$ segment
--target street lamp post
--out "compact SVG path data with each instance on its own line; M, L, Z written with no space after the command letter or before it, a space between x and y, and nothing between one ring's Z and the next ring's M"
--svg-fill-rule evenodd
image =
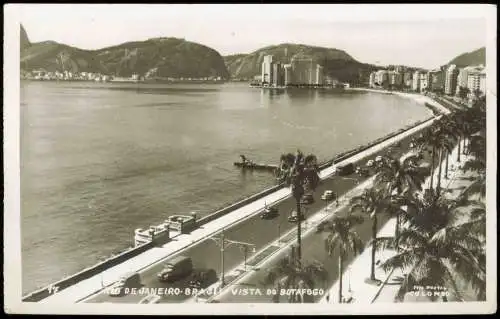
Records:
M215 242L218 247L220 247L221 257L221 277L220 282L221 288L225 286L224 275L225 274L224 269L224 255L225 249L234 244L239 245L242 250L244 246L244 254L245 262L244 260L245 269L246 271L246 266L247 250L248 246L250 246L254 247L254 252L255 250L255 245L250 243L235 241L226 239L224 233L224 229L222 229L221 236L220 238L214 238L212 237L208 238Z

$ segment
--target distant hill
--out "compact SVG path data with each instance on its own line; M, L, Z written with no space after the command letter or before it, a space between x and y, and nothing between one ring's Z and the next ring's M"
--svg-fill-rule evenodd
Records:
M22 50L30 46L31 44L28 37L26 32L23 26L21 24L20 27L20 49Z
M486 57L485 46L474 51L466 53L464 53L458 56L451 60L448 64L454 64L458 66L459 67L463 67L471 65L477 65L481 64L486 65Z
M130 76L135 73L142 76L179 78L184 77L192 77L197 78L215 76L227 79L229 75L223 59L217 51L206 46L176 38L156 38L143 41L129 42L119 45L96 50L84 50L52 41L48 41L37 43L29 43L26 32L21 28L21 42L25 44L21 46L21 70L30 70L42 68L48 71L97 72L119 76Z
M33 43L28 47L21 51L21 69L26 70L30 70L43 68L48 71L64 71L66 70L72 72L106 72L107 68L101 62L92 51L88 51L51 41L43 41L45 42Z
M357 61L344 51L332 48L312 46L301 44L292 44L287 43L265 47L248 54L240 54L225 56L224 60L232 78L252 78L260 73L262 61L265 55L273 55L273 60L288 64L294 56L300 56L304 55L309 56L317 63L323 65L325 74L341 81L356 82L374 67L370 65L361 63Z
M203 45L176 38L155 38L144 41L136 42L129 42L116 46L109 47L95 51L95 55L112 74L116 74L120 76L129 76L134 73L142 75L165 77L198 77L220 76L227 79L229 75L223 59L219 53L213 49Z

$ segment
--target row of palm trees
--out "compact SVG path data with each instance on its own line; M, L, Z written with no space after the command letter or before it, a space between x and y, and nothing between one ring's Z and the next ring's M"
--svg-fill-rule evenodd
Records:
M346 256L360 254L365 248L355 228L368 217L372 223L370 280L375 282L376 253L378 249L396 249L396 254L381 264L383 270L401 269L405 276L396 299L403 300L406 292L416 286L443 286L452 291L459 301L462 297L463 283L469 284L475 290L479 300L485 300L486 279L485 258L485 207L483 202L469 200L465 194L457 199L450 199L443 196L441 175L447 178L449 166L448 160L454 146L458 145L457 162L461 162L461 155L471 155L469 160L463 165L463 170L474 170L479 176L470 192L479 192L481 200L485 193L486 145L485 139L486 119L485 99L481 99L472 108L439 117L434 125L412 140L417 151L401 159L386 157L379 166L373 187L351 199L349 213L343 217L335 217L322 230L328 233L325 242L325 250L330 256L337 252L338 258L339 287L338 302L343 302L342 272ZM301 223L297 222L297 253L284 259L270 271L263 284L287 288L315 287L316 281L325 282L329 273L318 263L302 264L301 259ZM300 200L305 193L314 191L319 183L317 159L313 154L305 156L299 151L295 154L281 155L279 180L290 186L297 205L297 214L301 214ZM378 221L382 215L396 217L396 228L394 238L377 238ZM431 153L430 171L426 171L419 165L426 151ZM304 302L303 298L291 295L288 302ZM426 178L430 179L429 185L423 184ZM434 177L436 168L438 172L435 182Z

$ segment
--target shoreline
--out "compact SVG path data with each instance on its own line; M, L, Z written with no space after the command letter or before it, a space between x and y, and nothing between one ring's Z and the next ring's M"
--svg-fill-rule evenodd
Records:
M390 94L397 95L404 98L412 99L419 104L421 104L429 108L426 103L432 106L437 108L441 113L446 114L452 113L445 107L431 98L425 95L418 93L410 93L398 91L393 91L377 89L363 88L345 88L346 91L352 90L350 91L360 91L376 93L385 94ZM431 109L432 112L432 108Z

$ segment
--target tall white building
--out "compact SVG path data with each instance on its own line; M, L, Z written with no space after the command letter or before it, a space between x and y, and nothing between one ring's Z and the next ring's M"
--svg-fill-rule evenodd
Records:
M447 68L445 78L445 94L449 95L453 95L455 92L457 81L457 79L459 71L457 70L456 65L451 65Z
M420 92L423 92L428 90L430 83L430 74L427 72L421 72L420 75L420 82L419 86Z
M412 79L412 90L417 91L421 90L420 89L420 73L419 71L415 71L413 74Z
M273 73L272 75L273 70L272 65L273 60L273 56L271 55L266 55L263 60L261 70L261 79L262 83L271 83L273 78Z
M468 74L468 80L467 87L470 91L470 93L475 94L476 90L480 92L480 94L485 94L486 90L486 74L482 71L473 71Z
M370 73L369 80L369 87L375 87L375 80L376 72L374 71Z

